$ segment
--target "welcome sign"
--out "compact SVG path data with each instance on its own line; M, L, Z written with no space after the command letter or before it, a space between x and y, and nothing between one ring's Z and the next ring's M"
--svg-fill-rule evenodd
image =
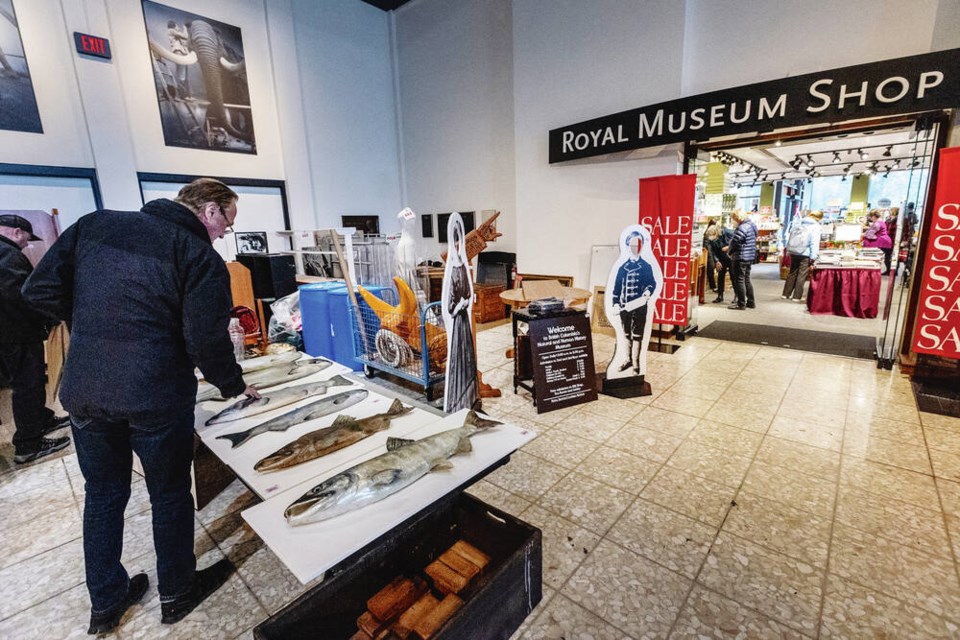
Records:
M914 351L960 360L960 147L941 150L933 217L929 235L925 240L925 258L913 346Z
M809 74L708 93L630 110L551 130L549 136L549 162L554 163L690 140L703 140L718 136L889 115L956 107L960 106L960 48Z

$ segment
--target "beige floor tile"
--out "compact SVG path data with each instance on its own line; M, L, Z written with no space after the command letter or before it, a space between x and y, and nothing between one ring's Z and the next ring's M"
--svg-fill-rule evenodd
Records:
M514 494L485 480L480 480L466 489L466 492L470 494L489 505L515 516L519 515L531 505L530 501Z
M843 444L843 422L816 422L804 420L799 420L778 414L774 419L768 432L769 435L807 445L830 450L840 452Z
M739 537L721 532L710 553L698 580L701 584L738 602L747 603L754 609L803 633L813 635L818 625L821 596L822 572L811 565L769 550Z
M960 482L955 482L940 478L936 478L935 482L938 489L943 511L950 515L960 517Z
M932 462L934 475L937 477L956 482L960 482L960 452L948 452L934 449L930 449L929 453Z
M751 462L751 457L738 455L739 451L734 449L727 450L719 449L702 442L690 439L683 442L668 460L667 465L734 488L739 487Z
M542 589L542 596L540 601L528 615L523 622L510 637L510 640L519 640L525 636L527 630L547 607L556 594L555 590L543 584ZM572 608L576 606L571 603Z
M930 510L884 496L845 487L841 487L836 516L836 521L873 535L884 537L917 550L949 558L950 550L945 528L943 514L938 510Z
M527 453L538 457L565 468L572 469L593 452L599 445L595 442L555 429L539 436L527 444L523 446L522 450Z
M641 494L642 498L681 513L715 527L719 527L730 508L736 489L669 467L663 467L650 482Z
M926 447L912 445L871 436L861 440L854 438L848 438L844 445L844 454L926 474L931 474L930 459Z
M764 439L756 455L756 460L770 465L783 467L830 480L835 480L839 471L840 463L840 453L775 437L768 434Z
M826 480L787 468L770 465L759 461L754 461L747 474L740 490L759 496L808 512L820 519L832 519L836 492L836 481Z
M650 406L696 417L704 417L709 413L716 400L688 395L683 395L674 392L672 388L653 401Z
M202 509L197 512L198 517L203 524L215 521L231 513L244 510L259 502L258 498L239 480L234 480L227 488Z
M543 413L537 413L531 401L525 401L521 408L517 411L533 411L532 419L537 423L553 427L565 419L577 413L581 412L579 407L569 407Z
M619 490L580 474L574 472L564 478L545 493L538 501L538 505L598 534L604 535L631 503L634 499L633 495Z
M716 422L763 434L767 432L775 415L776 407L771 407L767 409L730 403L718 403L707 418Z
M841 483L844 488L854 488L880 495L891 499L904 501L923 508L940 511L940 506L935 481L932 476L901 468L852 456L842 456Z
M771 550L821 568L825 568L827 558L832 518L818 516L782 503L741 491L736 498L736 506L732 508L723 525L723 531L734 534Z
M880 416L864 416L848 414L845 426L845 435L848 441L861 441L868 437L878 437L903 443L914 446L924 446L924 437L922 428L917 424L890 419Z
M878 537L836 522L831 547L830 572L844 578L894 597L938 615L951 615L960 609L960 587L953 561L925 553L882 537Z
M784 403L778 408L777 416L795 420L801 420L815 424L822 424L842 428L845 422L847 413L845 409L832 407L808 400L800 406L792 406ZM806 389L807 399L811 393L816 397L816 393Z
M936 427L924 427L924 432L926 439L927 446L931 449L941 450L948 452L956 452L960 451L960 430L938 428Z
M827 382L821 387L811 386L807 380L802 379L795 382L789 387L780 407L780 412L801 419L810 419L807 417L820 411L829 412L824 415L832 415L837 412L846 413L848 409L848 396L836 390L833 382Z
M51 549L80 538L82 534L82 524L80 512L74 501L62 509L39 516L28 522L15 526L4 525L0 530L0 547L4 550L0 556L0 569L10 566Z
M682 439L660 433L644 427L628 424L611 437L605 444L609 447L619 449L638 456L660 462L665 462L682 441Z
M691 593L670 637L677 640L688 638L724 640L731 638L758 640L800 640L808 637L783 624L743 606L719 594L696 585Z
M607 417L583 410L568 416L556 423L554 430L574 435L591 441L595 443L601 443L606 441L626 424L628 420L622 417Z
M877 405L874 411L874 415L879 415L886 418L917 424L920 424L920 416L915 402L911 399L909 403L888 402Z
M697 575L717 532L715 528L642 499L632 505L605 537L646 558L692 579Z
M955 624L898 600L831 574L828 579L821 628L821 638L845 639L850 638L955 638L959 630Z
M600 416L616 420L629 421L642 411L644 407L629 403L623 402L622 400L600 394L598 400L581 405L581 410L576 413L591 413Z
M706 371L702 373L698 370L694 370L672 385L668 393L683 396L715 401L723 397L727 387L737 379L736 374L724 375L711 371Z
M604 539L573 575L561 593L633 637L659 637L666 636L677 617L691 585L691 581Z
M541 529L543 557L542 562L544 584L559 589L601 540L600 536L574 523L538 506L534 505L524 513L523 520Z
M556 594L538 617L530 624L520 637L524 640L556 640L560 638L602 640L623 640L626 636L623 632L561 594Z
M523 452L519 451L511 456L510 461L487 476L486 480L501 488L529 501L535 501L569 472L564 468Z
M650 406L633 420L632 424L674 437L681 438L686 437L695 427L699 423L700 419L694 416L686 415L654 406Z
M732 455L752 457L756 452L764 436L759 433L724 424L720 424L708 419L700 420L696 428L689 434L689 440L693 441L726 451Z
M932 427L952 430L956 431L960 430L960 418L949 416L924 412L919 413L923 426L928 427Z
M587 457L575 470L579 473L632 494L638 494L661 467L662 463L635 456L620 450L605 446L601 446Z

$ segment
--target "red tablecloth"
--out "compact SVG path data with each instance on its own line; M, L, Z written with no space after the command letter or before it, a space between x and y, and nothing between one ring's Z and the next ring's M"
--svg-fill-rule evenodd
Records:
M875 268L820 268L812 270L807 305L811 314L826 314L862 318L875 318L878 313L881 278L880 270Z

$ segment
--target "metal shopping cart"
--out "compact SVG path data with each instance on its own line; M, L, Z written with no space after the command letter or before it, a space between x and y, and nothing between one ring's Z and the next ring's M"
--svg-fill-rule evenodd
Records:
M425 306L419 314L407 314L383 312L375 313L368 305L360 305L359 318L355 308L351 308L355 358L362 364L365 375L372 378L380 371L408 380L422 386L427 400L433 401L433 387L444 379L447 354L446 334L440 310L440 303L436 302Z

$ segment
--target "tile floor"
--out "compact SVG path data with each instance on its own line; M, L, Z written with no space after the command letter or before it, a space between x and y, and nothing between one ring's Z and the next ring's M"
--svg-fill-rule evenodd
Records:
M960 420L918 412L904 376L877 370L872 362L691 338L673 355L650 353L648 375L655 395L628 401L609 399L538 416L528 399L510 390L511 363L503 358L511 327L500 325L478 333L478 351L486 381L505 390L503 397L485 402L488 413L537 430L541 435L469 492L543 529L543 600L515 638L960 638ZM10 444L0 445L0 638L84 638L87 610L80 536L84 489L74 453L14 470ZM196 550L203 566L226 555L239 567L227 586L175 628L160 627L156 588L128 615L116 638L250 638L255 625L305 590L238 517L253 497L237 481L196 516ZM127 514L125 563L155 576L148 500L141 481L136 481ZM0 402L3 443L10 439L9 397ZM610 339L596 338L597 361L610 358Z

